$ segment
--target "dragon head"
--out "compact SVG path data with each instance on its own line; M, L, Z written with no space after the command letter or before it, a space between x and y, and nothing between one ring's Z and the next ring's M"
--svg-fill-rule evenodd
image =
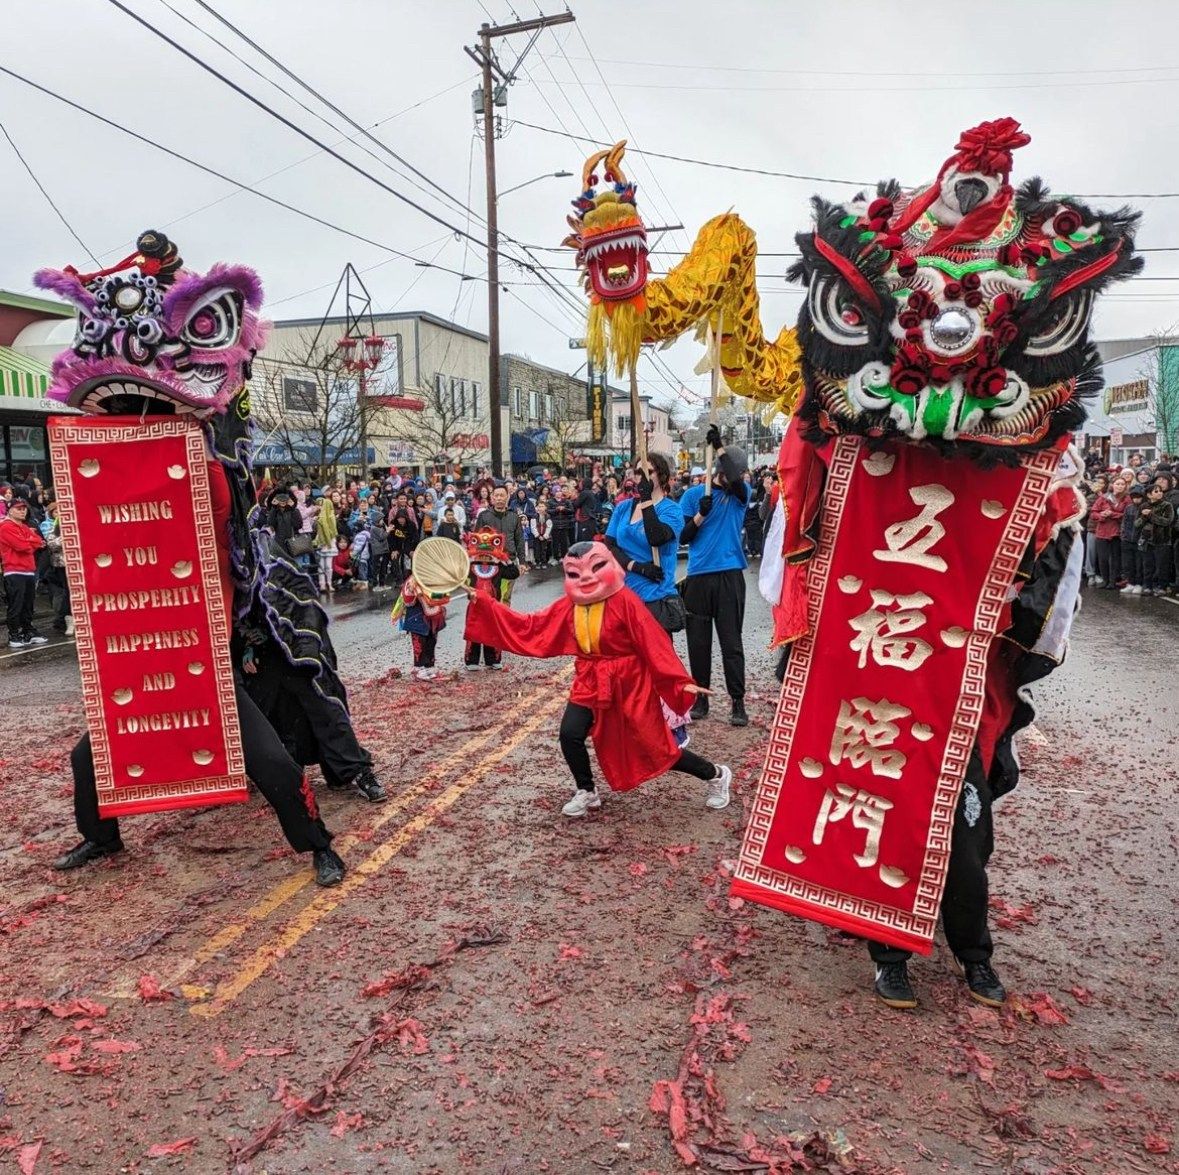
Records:
M583 169L583 192L573 203L578 215L566 218L574 233L564 242L577 249L577 262L584 269L591 298L594 302L616 303L641 301L648 279L648 251L646 230L636 208L636 185L627 180L620 166L626 143L624 139L608 151L600 151L588 158ZM603 163L605 187L598 191L599 178L595 171Z
M873 197L862 193L845 206L814 198L815 230L797 237L802 258L789 273L808 287L798 324L807 394L798 412L816 439L844 432L1013 450L1041 448L1078 427L1085 415L1084 401L1101 387L1101 363L1089 332L1094 296L1112 282L1136 274L1144 264L1133 252L1138 216L1128 209L1097 213L1075 199L1055 199L1037 178L1013 190L1008 182L1013 150L1031 140L1009 117L967 130L931 186L904 192L894 180L880 183Z
M470 561L471 569L478 579L492 579L506 566L511 562L507 552L505 537L501 532L491 527L484 527L464 534L464 543Z
M264 342L267 326L259 317L263 291L257 274L245 267L216 264L204 275L183 269L176 246L158 230L141 233L134 253L108 269L84 275L72 267L39 270L34 283L71 301L80 311L74 343L54 360L49 397L90 413L143 416L191 413L202 418L225 412L248 378L253 357Z

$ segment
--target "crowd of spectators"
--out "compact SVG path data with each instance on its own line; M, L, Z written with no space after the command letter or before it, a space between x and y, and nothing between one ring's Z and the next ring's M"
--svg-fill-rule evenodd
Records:
M1083 489L1088 507L1085 523L1085 579L1090 587L1129 596L1176 596L1179 592L1177 573L1179 566L1179 458L1170 455L1151 462L1140 454L1133 454L1125 466L1108 466L1098 453L1088 454Z
M266 523L316 577L322 593L401 587L409 573L414 550L423 539L435 535L460 540L492 506L492 492L500 487L507 493L507 509L518 516L523 547L518 561L523 569L546 568L560 561L573 543L604 535L614 508L635 496L638 479L630 464L586 475L538 466L521 475L496 479L480 468L470 480L439 474L426 478L393 471L364 483L353 477L318 486L297 478L258 487ZM747 474L752 490L745 531L746 552L753 558L760 556L775 474L769 467ZM697 468L674 478L671 497L677 499L692 485L704 481L704 470Z
M516 476L495 480L487 470L477 470L469 480L438 473L428 478L393 471L365 482L342 477L320 486L298 477L262 481L258 488L263 522L309 571L323 594L388 587L399 590L409 573L413 552L421 540L434 534L459 540L491 506L492 491L501 486L507 493L507 508L519 518L523 543L518 562L524 570L556 565L574 542L604 535L614 508L636 496L638 479L630 463L579 476L576 472L538 466ZM47 642L34 620L66 636L74 632L55 493L29 471L0 484L0 561L4 575L4 609L9 646L18 649ZM752 489L745 530L746 551L751 558L759 557L776 474L767 466L747 475ZM691 486L705 480L699 467L673 477L670 496L676 501Z

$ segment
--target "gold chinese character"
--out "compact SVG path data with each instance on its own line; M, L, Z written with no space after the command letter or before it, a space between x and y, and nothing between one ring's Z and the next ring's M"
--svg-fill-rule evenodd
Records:
M933 603L932 597L920 592L897 595L874 588L871 592L873 607L848 622L858 634L850 643L850 648L859 654L858 667L864 669L869 651L876 663L882 666L913 670L918 669L933 652L932 646L922 639L905 635L923 626L928 618L920 609ZM895 605L895 610L885 610Z
M873 555L881 561L908 563L944 573L947 569L945 558L930 553L931 548L945 535L945 527L936 517L956 501L952 492L940 484L930 484L910 488L909 493L914 503L922 508L919 514L911 519L891 525L885 531L886 550L874 550Z
M899 779L908 757L898 750L888 750L901 734L895 720L911 716L911 709L884 699L874 701L860 697L842 702L832 738L829 756L831 764L835 766L846 760L855 768L870 766L874 775Z
M843 784L837 784L835 791L826 790L814 828L812 838L813 844L818 845L822 843L828 823L838 822L850 814L853 827L867 832L864 851L852 857L860 867L872 867L878 860L880 841L886 812L893 807L892 801Z

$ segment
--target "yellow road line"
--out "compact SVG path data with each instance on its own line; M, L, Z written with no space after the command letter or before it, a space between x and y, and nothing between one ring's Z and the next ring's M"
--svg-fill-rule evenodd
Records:
M191 956L179 959L160 979L161 987L174 988L196 967L208 962L234 943L254 925L264 920L293 898L313 881L313 873L304 869L276 884L271 891L244 912L238 921L230 923L215 934ZM429 791L439 778L468 761L490 742L502 737L515 720L513 714L466 743L431 767L419 783L381 807L371 826L371 832L375 833ZM134 977L125 974L104 992L109 999L130 999L136 994L139 973L138 969ZM342 856L366 842L350 832L335 839L333 846ZM557 674L558 685L572 672L572 666L567 666Z
M455 803L513 751L565 702L561 696L539 708L502 748L481 762L478 769L449 788L375 850L362 862L350 870L340 885L322 893L312 901L274 938L258 947L239 969L234 977L219 986L210 1001L193 1005L189 1010L194 1016L215 1017L233 1000L257 980L354 891L364 885L369 877L381 869L421 831Z

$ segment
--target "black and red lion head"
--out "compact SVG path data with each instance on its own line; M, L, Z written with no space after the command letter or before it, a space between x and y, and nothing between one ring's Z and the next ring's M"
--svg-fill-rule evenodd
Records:
M1127 208L1101 213L1072 198L1054 198L1038 178L1013 189L1008 182L1013 151L1031 141L1014 119L1003 118L966 131L932 185L904 192L895 181L880 182L873 197L863 192L845 206L814 198L815 230L797 237L802 256L788 275L807 285L807 298L797 321L807 392L798 413L814 442L840 432L928 442L984 458L1046 447L1081 425L1086 401L1102 387L1101 363L1089 330L1095 296L1114 282L1138 273L1144 262L1133 254L1138 214Z

